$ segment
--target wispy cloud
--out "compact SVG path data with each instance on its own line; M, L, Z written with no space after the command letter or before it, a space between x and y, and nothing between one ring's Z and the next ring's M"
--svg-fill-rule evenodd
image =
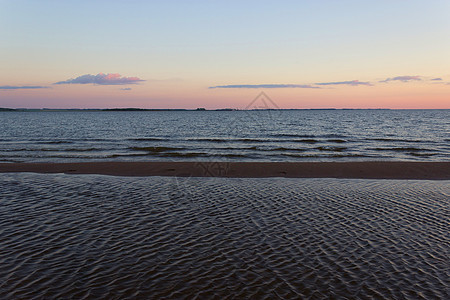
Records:
M136 84L140 82L145 81L137 77L123 77L119 74L115 73L103 74L105 73L100 73L96 75L88 74L80 76L76 78L57 82L53 84L84 84L105 85L119 85Z
M131 88L122 88L120 90L128 91L133 89Z
M263 88L267 89L286 88L311 88L315 89L320 88L310 85L289 84L259 84L255 85L244 84L240 85L232 85L212 86L208 88L211 89L223 88L234 89L258 89Z
M45 89L50 87L44 86L12 86L6 85L4 86L0 86L0 90L12 90L29 89Z
M350 81L332 82L328 82L316 83L314 84L323 86L336 85L343 85L358 86L362 85L367 86L372 86L373 84L369 82L362 82L358 80L354 80Z
M388 78L384 80L379 82L384 82L399 81L403 82L416 81L422 81L421 76L396 76L398 77Z
M321 82L310 84L242 84L226 85L210 86L209 89L268 89L291 88L319 89L325 86L342 86L340 85L349 86L374 86L376 82L375 80L374 83L370 81L349 80L351 81ZM426 79L421 76L398 76L396 77L388 78L378 82L385 82L383 83L394 81L406 82L413 81L421 81ZM442 81L442 78L434 78L426 80L437 81Z

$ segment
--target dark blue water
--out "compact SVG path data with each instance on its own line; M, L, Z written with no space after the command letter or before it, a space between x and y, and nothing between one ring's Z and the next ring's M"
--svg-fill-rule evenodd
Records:
M92 111L52 112L0 112L0 162L26 162L108 160L220 160L255 161L329 161L374 160L448 161L450 157L450 110L304 110L262 111L180 111L96 112Z
M255 179L147 177L133 178L90 175L19 174L0 174L0 299L449 299L450 212L449 208L450 186L448 181L361 180L335 179L283 179L277 178Z

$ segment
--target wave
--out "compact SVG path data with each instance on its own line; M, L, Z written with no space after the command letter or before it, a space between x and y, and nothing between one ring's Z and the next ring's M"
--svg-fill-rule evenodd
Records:
M127 153L121 154L115 154L108 157L112 157L110 158L122 157L153 156L165 158L189 158L212 157L222 157L237 158L241 158L250 157L244 154L224 153L218 153L194 152L161 152L159 153L153 153L139 154L133 153L125 154Z
M236 141L243 142L250 142L248 143L255 142L267 142L267 140L263 139L247 138L239 138L241 139L236 139Z
M242 154L217 154L215 155L210 155L212 156L221 157L238 158L242 158L249 157L249 156Z
M147 138L132 138L126 139L129 141L164 141L169 139L167 139L154 137L151 137Z
M305 134L290 134L285 133L281 134L271 134L270 136L279 138L280 137L286 137L303 138L312 138L316 137L315 135Z
M424 140L412 140L404 139L386 138L366 138L363 140L374 141L389 142L393 142L412 143L422 143L426 142L427 143L436 143L436 141Z
M108 156L109 158L126 157L131 157L148 156L148 154L141 154L131 153L128 153L124 154L115 154Z
M229 150L233 151L250 150L260 150L258 146L242 147L233 147L229 146L231 147L216 147L206 150ZM206 148L202 148L203 151Z
M187 141L202 142L207 142L224 143L231 142L229 143L236 142L273 142L278 140L259 139L257 138L188 138Z
M306 151L309 149L295 148L289 148L283 147L280 147L271 149L267 150L264 151L297 151L301 152Z
M270 139L264 138L238 138L232 139L210 138L196 138L194 139L187 139L188 141L201 142L225 143L233 143L237 142L250 143L264 143L268 142L271 143L290 142L299 143L303 143L312 144L319 143L322 141L315 139L280 139L268 138ZM346 142L343 140L335 140L335 142Z
M310 144L315 144L320 142L319 140L313 139L302 139L300 140L295 140L295 142L305 143Z
M387 148L383 148L379 147L377 148L369 148L369 150L382 151L386 151L405 152L419 152L436 151L434 150L424 148L408 147L401 147Z
M18 149L0 149L0 152L87 152L104 151L108 151L113 150L115 149L107 148L60 148L62 149L56 148L38 148L34 149L30 148L20 148Z
M40 143L47 144L61 144L79 142L112 142L117 141L122 139L114 138L109 138L111 139L105 138L68 138L70 139L62 140L49 141L33 140L30 141L36 141Z
M21 148L17 149L0 149L0 152L15 152L30 151L36 151L36 150L24 148Z
M283 152L282 156L292 157L299 158L362 158L364 157L369 158L369 157L373 158L374 156L359 154L325 154L327 155L321 154L310 154L304 155L300 154L284 153Z
M0 161L0 162L5 163L20 163L24 161L22 160L18 160L3 158L1 156Z
M318 136L318 137L327 138L347 138L347 136L339 134L326 134L322 135Z
M199 152L189 152L185 153L177 152L169 152L165 153L161 153L157 156L162 157L191 157L189 158L196 157L206 157L211 156L207 153Z
M436 153L423 153L411 152L407 154L418 157L428 157L436 155Z
M199 142L215 142L219 143L228 142L232 140L217 138L189 138L185 140Z
M84 139L78 138L67 138L69 139L61 140L53 140L31 139L20 140L16 139L5 139L0 141L8 142L8 143L12 142L20 144L26 143L33 144L52 144L56 145L63 144L71 144L79 142L83 143L94 142L114 142L123 140L124 139L114 138L109 139L101 138L82 138Z
M137 151L141 151L156 152L162 152L179 150L183 150L186 148L176 147L164 147L158 146L160 147L129 147L129 149Z
M311 149L303 148L291 148L285 147L267 148L263 148L260 146L252 146L250 147L225 147L215 148L211 149L211 150L240 151L247 151L251 150L259 152L284 151L306 151ZM206 150L204 149L202 148L202 150Z
M345 143L348 141L341 139L330 139L326 141L329 141L327 142L336 143Z
M31 150L33 151L58 152L85 152L102 151L106 151L111 150L113 149L97 148L76 148L58 149L52 149L45 148L41 149Z
M241 154L234 154L230 153L222 154L213 154L201 152L192 152L184 153L176 152L173 152L169 153L164 153L158 156L163 157L221 157L238 158L242 158L247 157L247 155Z
M269 140L257 140L262 143L266 142L273 143L297 143L312 144L321 143L321 141L316 139L273 139Z
M320 142L317 139L323 138L330 139L329 141L333 142L340 143L346 142L345 138L349 138L347 136L339 134L326 134L320 135L300 134L281 134L275 135L277 134L272 134L271 137L281 138L285 137L296 138L305 138L302 140L296 140L299 141L310 141L308 140Z
M348 148L346 147L338 147L326 146L322 146L320 147L316 147L315 149L322 151L329 151L338 152L342 152Z
M39 141L36 143L41 144L73 144L73 141L69 141L65 140L63 141Z

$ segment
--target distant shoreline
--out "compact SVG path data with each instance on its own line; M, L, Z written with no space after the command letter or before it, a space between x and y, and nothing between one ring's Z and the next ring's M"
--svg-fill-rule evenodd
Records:
M280 111L295 111L299 110L304 111L317 111L352 110L450 110L445 108L439 109L419 109L415 108L407 109L409 108L401 109L379 108L301 108L297 109L291 108L281 109L236 109L232 108L210 109L199 108L193 109L188 109L176 108L172 109L168 108L160 109L128 108L118 108L90 109L74 108L70 109L66 109L34 108L4 108L0 107L0 112L67 112L73 112L77 111L86 112L100 112L123 111L133 112L140 111L268 111L275 110Z
M450 162L409 162L393 161L389 162L375 161L368 161L364 162L93 162L71 163L0 163L0 173L22 172L45 173L86 174L121 176L156 176L189 177L220 177L243 178L263 178L274 177L297 178L341 178L364 179L410 179L433 180L450 180Z

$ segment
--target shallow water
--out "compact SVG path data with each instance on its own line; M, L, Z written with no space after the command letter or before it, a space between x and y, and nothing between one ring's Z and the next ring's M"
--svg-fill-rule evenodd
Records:
M450 244L449 229L449 181L363 180L335 179L279 179L175 178L154 177L134 178L93 175L18 174L0 174L0 298L106 298L110 299L137 298L303 298L345 297L352 298L398 298L417 299L448 298L449 277L448 268Z
M274 161L318 161L375 160L450 161L450 110L278 110L274 111L154 111L122 112L112 111L20 112L0 112L0 162L59 162L103 160L181 160Z

